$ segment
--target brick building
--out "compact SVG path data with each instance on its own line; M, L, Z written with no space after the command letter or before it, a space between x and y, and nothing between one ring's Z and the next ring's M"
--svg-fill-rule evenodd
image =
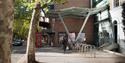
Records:
M51 41L53 44L53 46L59 46L60 44L60 40L61 36L66 35L67 35L64 27L59 18L57 14L55 13L56 14L51 14L51 16L49 15L50 20L50 24L51 26L49 30L50 30L49 33L48 41L51 45ZM69 31L69 33L73 33L75 34L75 38L76 38L81 28L86 16L80 15L72 15L70 14L65 16L63 15L64 22L66 25ZM89 0L69 0L65 3L63 4L54 4L55 8L54 6L54 10L64 9L67 8L74 7L89 8L91 7L91 1ZM91 16L90 16L85 26L85 29L81 32L85 34L86 39L86 43L92 43L93 41L93 27L94 23L93 25L94 20L93 22L94 18ZM79 14L81 13L79 12L78 12ZM69 39L68 36L67 38ZM72 9L71 11L73 11ZM82 39L84 39L83 37Z

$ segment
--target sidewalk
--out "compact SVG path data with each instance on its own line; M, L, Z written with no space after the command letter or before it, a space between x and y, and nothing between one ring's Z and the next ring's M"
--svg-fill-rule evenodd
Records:
M96 51L95 56L94 54L86 53L76 53L75 51L75 53L71 51L67 51L66 54L64 54L62 49L60 48L50 47L46 47L48 48L41 48L37 49L36 56L36 60L41 63L125 63L125 57L120 56L115 54L103 52L101 51ZM18 62L21 63L21 61Z
M64 54L62 50L57 48L41 48L42 51L45 51L43 52L38 52L36 53L36 57L37 61L45 63L125 63L125 57L119 56L120 55L115 55L111 53L109 53L98 51L96 53L94 58L94 54L90 54L89 53L87 54L86 54L82 53L84 54L80 53L73 53L70 51L67 52L69 53Z
M112 54L122 56L120 57L125 57L125 55L123 54L122 54L115 52L107 50L102 50L104 51Z

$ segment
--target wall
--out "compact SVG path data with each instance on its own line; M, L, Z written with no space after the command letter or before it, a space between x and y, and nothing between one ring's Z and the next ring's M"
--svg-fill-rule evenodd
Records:
M69 2L66 2L66 3L62 5L60 4L56 4L56 9L60 9L72 7L79 7L90 8L91 7L90 3L91 5L90 0L66 0Z
M116 20L118 24L117 23L118 28L117 26L118 30L118 35L117 40L119 44L120 48L120 50L124 55L125 53L125 41L124 43L125 39L124 33L122 27L123 27L122 22L122 16L121 12L122 14L122 10L121 6L114 8L110 11L112 19L112 23L113 22Z
M110 8L111 9L115 8L114 7L114 0L109 0ZM119 5L120 5L124 4L122 3L125 2L125 0L119 0Z
M90 1L92 0L67 0L69 1L64 4L55 4L55 8L56 10L61 9L72 7L77 7L90 8L91 6L91 2ZM67 26L71 33L72 32L76 32L77 35L81 27L83 22L85 21L80 19L68 17L64 19L65 22ZM89 43L93 41L93 18L91 18L93 17L89 18L89 20L87 24L86 23L85 31L87 38L87 42ZM56 19L55 22L54 28L55 34L55 38L54 36L55 40L55 44L54 42L55 46L58 45L58 32L65 32L65 30L60 20L58 19ZM50 20L51 24L52 26L52 23Z
M83 20L81 19L74 18L70 18L66 17L68 18L64 18L64 21L70 33L71 32L75 32L77 35L78 33L81 28L84 21L84 18ZM87 23L83 32L87 33L86 34L86 39L87 43L92 43L93 41L93 17L90 17ZM54 29L57 33L60 32L66 32L63 25L59 19L58 20L57 19L55 23L54 27L55 25ZM55 40L58 41L58 39ZM58 38L58 37L57 36L57 38Z
M118 0L120 1L120 5L124 3L122 2L125 2L125 0Z

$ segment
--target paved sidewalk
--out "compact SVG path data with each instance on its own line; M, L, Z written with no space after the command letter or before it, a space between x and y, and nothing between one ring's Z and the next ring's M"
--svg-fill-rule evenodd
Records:
M109 53L98 51L97 50L95 57L94 54L88 54L90 53L86 54L76 53L71 53L73 52L69 51L65 54L64 55L63 50L56 48L41 48L41 50L40 48L36 54L36 57L37 61L41 62L42 63L125 63L125 58L120 56ZM39 52L40 49L41 52Z
M11 59L11 63L18 63L20 60L22 63L21 59L24 58L26 51L26 44L28 43L24 42L22 46L12 46L12 50Z
M25 56L25 54L11 54L11 63L16 63L21 60L21 58Z

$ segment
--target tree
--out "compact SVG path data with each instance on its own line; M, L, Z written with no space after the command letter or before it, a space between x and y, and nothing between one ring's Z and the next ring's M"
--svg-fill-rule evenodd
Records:
M32 17L30 23L30 25L28 37L27 43L28 41L27 48L27 52L26 52L28 56L27 59L28 57L28 63L35 63L36 62L35 59L35 43L36 39L35 38L35 34L37 31L37 26L39 21L41 8L43 8L43 6L45 6L44 9L46 6L45 5L48 3L46 3L41 7L40 3L41 2L37 3L34 10L33 9ZM59 0L61 1L63 0ZM42 1L43 1L44 0L42 0ZM51 2L51 1L50 0L50 2Z
M17 38L26 39L28 35L29 26L30 22L30 19L32 15L32 10L35 4L35 2L29 3L31 2L27 2L26 0L15 0L14 8L15 6L14 11L14 16L15 14L14 18L14 22L13 27L14 38Z
M12 40L12 36L13 32L12 29L13 19L14 15L12 14L14 14L13 1L14 0L0 0L0 63L11 63L11 48L10 50L11 46L10 47Z
M17 39L19 38L26 39L28 35L28 32L27 32L29 29L30 19L32 16L33 6L34 8L36 0L15 0L14 3L15 1L14 8L15 6L14 11L14 16L15 14L14 18L14 22L13 27L14 38L18 38ZM48 4L53 3L51 2L60 3L64 3L67 1L65 0L39 0L41 4L41 5L45 12L46 12L50 9L48 9Z
M40 8L40 3L37 3L32 15L32 19L31 19L29 31L28 38L27 43L28 41L27 48L28 62L29 63L35 63L36 62L35 59L35 43L36 39L35 38L35 34L37 31L37 27L39 20L40 14L40 10L41 6Z

